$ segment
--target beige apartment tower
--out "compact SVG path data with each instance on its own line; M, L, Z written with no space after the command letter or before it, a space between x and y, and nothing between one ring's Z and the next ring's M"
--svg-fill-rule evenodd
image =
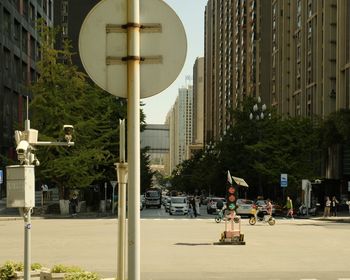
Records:
M324 117L337 110L350 107L350 1L346 0L274 0L270 1L258 0L209 0L205 12L205 143L219 140L232 123L229 110L237 107L238 102L246 96L261 97L263 103L275 108L280 115L291 116Z
M246 96L261 97L264 103L269 104L271 88L270 78L271 64L271 2L258 0L227 0L223 1L209 0L205 12L205 100L205 115L204 119L205 127L204 132L206 144L217 141L232 125L231 110L236 109L240 102Z

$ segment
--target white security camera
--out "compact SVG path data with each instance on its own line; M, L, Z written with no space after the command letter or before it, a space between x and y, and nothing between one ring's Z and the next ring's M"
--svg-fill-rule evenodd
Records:
M30 153L30 151L31 147L27 140L21 140L17 146L16 151L18 156L18 160L19 160L21 164L29 164L28 153Z
M28 151L30 148L30 144L25 140L21 140L17 146L16 150L18 155L25 155Z
M74 129L73 125L63 125L63 129L65 134L65 137L66 141L70 142L72 139L72 135L74 131Z

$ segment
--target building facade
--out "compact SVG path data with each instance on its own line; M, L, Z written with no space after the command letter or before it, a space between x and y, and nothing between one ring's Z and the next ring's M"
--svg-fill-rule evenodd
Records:
M32 82L36 80L38 74L36 65L36 61L40 58L40 46L39 35L36 29L36 20L43 19L46 24L53 25L53 0L0 0L0 103L0 154L7 158L16 159L15 145L14 140L14 130L19 129L23 129L24 120L26 117L26 99L31 97L26 87ZM0 160L0 170L7 164L4 160Z
M229 0L223 1L209 0L205 12L205 119L205 129L204 133L205 143L218 141L221 137L232 124L231 110L236 109L245 96L261 97L266 104L270 103L270 88L271 24L271 5L269 1L250 0L246 1L240 0Z
M297 117L324 118L333 112L343 109L350 109L350 16L350 1L344 0L274 0L270 1L256 0L209 0L205 12L205 140L205 144L218 141L232 123L228 110L237 107L244 96L261 97L262 102L275 109L277 113L283 116ZM350 175L348 170L350 165L349 148L342 146L330 151L326 165L325 178L337 178Z
M154 172L156 170L164 174L169 174L165 169L165 163L168 157L169 151L169 129L168 125L156 124L147 124L145 130L141 132L141 148L148 148L147 154L150 156L150 162L151 168Z
M193 69L193 133L192 144L195 145L203 146L204 140L204 57L198 57L195 62Z
M192 132L193 124L192 116L193 104L193 85L187 85L179 89L178 95L174 104L170 110L167 115L165 124L169 126L169 136L170 140L169 143L169 157L168 161L169 163L169 172L175 169L177 165L181 163L188 158L188 147L192 144L193 130Z
M78 44L79 40L79 36L80 30L84 20L87 15L91 10L100 0L76 0L72 1L66 0L54 0L54 13L55 25L61 27L61 31L58 35L56 46L58 49L62 49L63 45L63 40L69 39L71 41L72 49L73 53L75 53L72 58L74 64L79 67L80 71L84 71L80 58Z

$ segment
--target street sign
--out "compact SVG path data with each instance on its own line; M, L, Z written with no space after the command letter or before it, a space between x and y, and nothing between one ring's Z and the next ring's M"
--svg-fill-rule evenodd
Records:
M0 170L0 184L4 183L3 182L3 170Z
M283 187L287 187L288 185L288 175L286 174L281 174L280 179L280 186Z
M81 28L79 38L79 52L85 70L96 84L110 93L119 97L127 98L127 48L128 44L127 39L127 0L103 0L92 9L85 19ZM176 13L162 0L140 1L140 54L141 58L140 67L140 97L143 98L152 96L163 91L174 82L184 65L187 49L187 42L185 30Z
M117 181L110 181L111 184L114 189L117 183Z

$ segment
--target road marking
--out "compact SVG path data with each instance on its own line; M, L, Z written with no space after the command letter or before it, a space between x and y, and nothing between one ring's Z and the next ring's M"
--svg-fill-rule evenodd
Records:
M350 280L350 278L338 278L338 280Z
M302 280L318 280L315 278L301 278L303 279L299 279Z

